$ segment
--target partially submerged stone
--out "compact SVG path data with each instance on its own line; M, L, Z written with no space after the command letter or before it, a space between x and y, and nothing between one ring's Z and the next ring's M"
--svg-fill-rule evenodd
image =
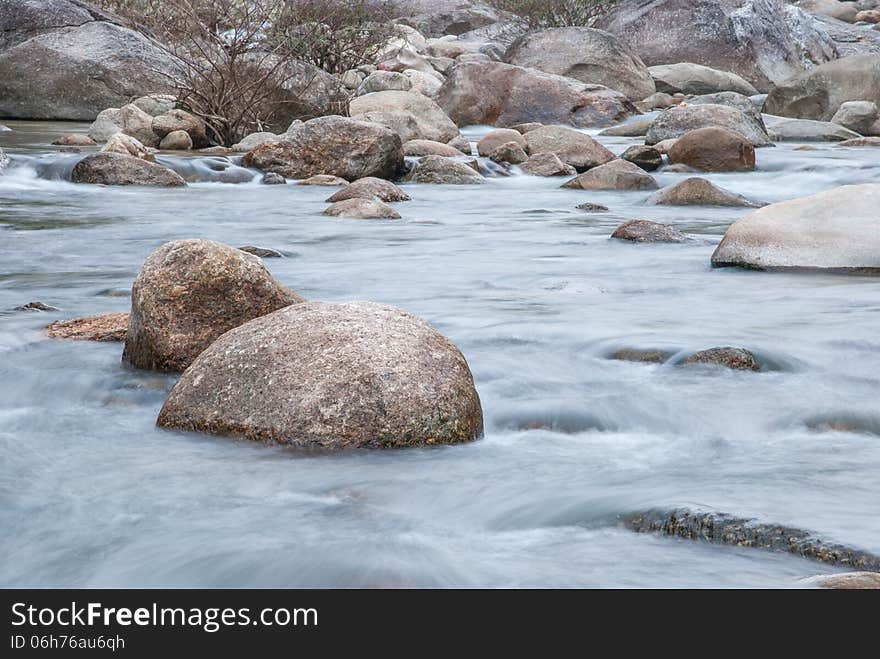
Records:
M667 361L672 357L673 353L659 349L647 349L625 348L617 350L610 354L608 358L612 360L648 363L663 363Z
M345 186L326 200L331 203L355 198L370 199L376 199L383 202L392 202L407 201L412 198L395 184L385 180L372 177L365 177Z
M746 349L734 347L717 347L693 353L681 363L686 366L699 365L697 364L722 366L734 370L760 371L761 367L753 354Z
M461 185L466 184L481 184L485 182L484 177L466 164L462 162L439 156L425 156L407 176L407 180L420 183L447 184Z
M400 219L400 214L388 205L375 199L357 198L351 198L335 202L323 211L323 215L359 219Z
M759 206L742 196L724 189L703 178L692 177L662 189L651 195L645 203L652 205L687 206L692 205L742 207L757 207Z
M631 220L622 224L612 233L611 237L620 240L643 243L677 243L688 242L690 238L673 226L645 220Z
M589 170L562 185L562 187L589 190L639 190L654 189L658 187L654 178L647 174L639 167L627 161L619 159Z
M227 332L204 351L185 372L170 393L158 417L157 425L303 447L328 448L387 448L468 442L481 436L484 427L480 403L466 359L452 343L418 317L393 307L367 302L310 302L291 306Z
M68 320L59 320L51 323L45 328L46 333L50 338L79 340L102 341L124 341L128 330L129 318L129 313L111 313Z
M755 149L752 143L740 134L732 130L714 126L687 131L671 147L667 153L671 164L684 164L697 170L713 172L750 171L755 169Z
M131 185L173 187L185 186L186 182L180 175L165 167L133 156L110 152L102 152L86 156L75 165L72 172L72 182L77 183L84 183L110 185Z

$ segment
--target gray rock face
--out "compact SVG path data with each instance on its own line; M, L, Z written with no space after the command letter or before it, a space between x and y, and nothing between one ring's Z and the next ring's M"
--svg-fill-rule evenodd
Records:
M170 393L158 417L157 425L304 447L337 448L383 448L462 443L478 438L483 432L482 408L466 361L458 349L423 320L393 307L367 302L311 302L294 305L248 323L225 334L204 351L185 372Z
M679 138L688 131L701 128L714 127L726 128L735 131L750 141L755 147L768 146L771 142L763 126L753 117L734 107L712 104L688 105L672 107L662 112L652 124L646 135L646 144L653 145L668 139Z
M37 2L33 0L7 0L0 5L0 116L24 119L92 120L105 108L123 106L133 98L168 87L167 80L159 71L173 71L173 61L159 46L142 35L116 23L114 18L83 3L64 0Z
M352 99L349 105L350 115L354 118L373 112L390 113L402 113L414 117L418 133L406 139L424 139L446 143L458 135L459 131L456 125L433 100L419 93L406 91L381 91L371 93Z
M778 269L799 268L880 273L880 233L877 221L877 210L880 206L880 183L843 186L798 199L772 204L751 213L731 225L712 257L713 266L740 266L759 269Z
M736 92L745 96L749 96L759 93L752 85L737 74L687 62L653 66L648 69L655 83L657 91L673 94L679 92L690 95L701 95L727 91Z
M167 242L147 258L132 287L132 308L123 356L124 361L140 368L163 371L181 371L188 367L205 348L226 331L283 307L304 301L301 297L272 278L259 257L214 241L188 239Z
M516 40L505 54L505 62L575 79L585 83L600 84L620 92L633 101L642 100L655 92L654 82L647 68L637 55L614 36L601 30L583 27L566 27L540 30L528 33Z
M565 183L562 187L589 190L641 190L654 189L658 187L654 178L647 174L639 167L625 160L617 159L584 172L575 178Z
M379 178L392 178L403 165L403 149L399 135L379 125L337 116L326 116L307 121L294 132L287 135L279 142L258 147L245 155L242 162L245 166L277 173L289 178L303 179L319 174L326 174L350 180L371 176Z
M553 153L564 163L573 167L577 170L581 171L610 162L615 159L614 154L603 146L596 140L582 132L561 126L544 126L527 132L524 137L527 151L532 156L544 153Z
M176 173L160 165L133 156L112 152L100 152L85 157L74 166L71 179L75 183L84 183L110 185L133 185L171 187L186 186L186 181Z
M880 55L856 55L827 63L780 83L770 91L764 105L764 112L768 114L796 118L829 121L845 101L870 101L880 105Z
M858 549L824 541L811 532L775 524L762 523L753 519L738 518L724 513L683 509L668 510L653 510L631 514L623 517L621 522L624 527L639 533L656 533L713 543L791 553L828 564L844 565L857 570L880 571L880 557Z
M686 235L672 225L662 224L645 220L631 220L621 225L612 233L611 238L632 242L647 243L682 243L690 240Z
M461 185L466 184L481 184L485 182L484 177L465 163L440 156L425 156L407 176L407 180L420 183L447 184Z
M551 125L556 124L586 128L607 126L621 121L639 112L634 105L621 93L596 85L589 85L572 79L498 62L467 62L455 66L437 95L436 101L458 126L484 124L505 127L534 122Z
M692 205L744 207L757 207L757 205L742 196L723 189L704 178L692 177L660 190L649 197L646 203L653 205L687 206Z
M761 91L767 91L772 85L837 57L837 51L834 43L825 31L807 14L781 0L623 0L609 11L595 26L612 33L630 46L648 66L688 62L736 73Z

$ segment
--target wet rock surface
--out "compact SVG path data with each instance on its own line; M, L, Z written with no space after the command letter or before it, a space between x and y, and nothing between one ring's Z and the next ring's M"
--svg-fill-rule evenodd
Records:
M129 313L110 313L101 315L65 320L60 320L52 322L46 327L45 331L49 338L96 341L124 341L127 334L129 319Z
M746 349L733 347L718 347L697 352L685 359L681 364L685 366L703 365L722 366L733 370L760 371L761 367L753 354Z
M630 220L621 225L612 233L611 237L620 240L643 243L677 243L688 242L690 238L673 226L645 220Z

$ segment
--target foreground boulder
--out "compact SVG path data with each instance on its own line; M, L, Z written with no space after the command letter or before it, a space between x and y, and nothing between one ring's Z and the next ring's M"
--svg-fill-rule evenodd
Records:
M639 112L623 94L601 86L585 84L575 80L499 62L465 62L454 67L438 93L436 100L450 118L459 126L486 124L504 127L533 122L581 127L602 127L615 124Z
M632 242L647 243L682 243L690 240L686 235L672 225L663 224L645 220L631 220L621 225L612 233L611 238Z
M508 63L576 79L586 83L600 84L620 92L633 101L639 101L655 93L654 81L646 66L636 54L614 36L601 30L583 27L562 27L540 30L528 33L516 40L506 52L505 59Z
M100 315L52 322L45 329L46 333L50 338L61 339L99 341L125 341L129 319L129 313L110 313Z
M147 258L132 287L132 308L123 356L124 361L140 368L164 371L180 371L186 368L200 352L226 331L283 307L304 301L301 297L273 279L258 257L226 245L208 240L185 239L172 241L163 245Z
M755 95L759 92L752 85L737 74L687 62L681 63L653 66L648 69L655 83L657 91L672 94L680 92L689 95L701 95L729 91L736 92L745 96Z
M848 101L869 101L880 105L880 54L847 57L827 63L780 83L770 91L764 105L764 113L780 116L827 121L831 120L842 104Z
M72 171L72 182L82 183L125 186L130 185L170 187L185 186L186 182L182 177L170 169L135 156L112 152L101 152L86 156L75 165Z
M648 66L688 62L736 73L764 93L773 85L838 56L832 38L808 15L783 0L624 0L614 6L594 26L612 33L630 46Z
M683 105L670 108L662 112L652 124L646 135L646 144L653 145L665 140L680 137L688 131L708 127L721 127L735 131L750 141L755 147L768 146L771 142L762 125L753 117L734 107L715 104L704 104L700 105Z
M714 172L749 171L755 169L755 149L751 142L739 133L725 128L715 127L706 127L687 132L672 145L668 152L669 163L680 163L701 171Z
M5 0L0 6L0 116L12 118L91 121L106 107L120 108L133 98L168 87L168 78L162 74L174 71L173 59L160 46L141 34L123 25L121 19L75 0Z
M458 127L433 100L419 93L414 92L389 90L369 93L351 100L349 107L350 114L353 118L370 113L377 112L402 115L415 119L416 134L406 134L406 141L413 139L422 139L446 143L459 135Z
M757 207L757 205L742 196L723 189L704 178L692 177L668 187L661 189L649 197L646 203L652 205L688 206L693 205L743 207Z
M320 173L350 180L371 176L379 178L392 178L403 165L403 151L400 136L383 126L338 116L326 116L307 121L279 142L261 146L244 155L242 161L243 165L277 173L289 178L305 179Z
M337 448L384 448L461 443L480 437L483 429L482 409L469 367L459 349L420 318L393 307L367 302L309 302L289 307L250 322L223 335L195 360L172 389L159 415L157 425L304 447Z
M654 189L658 187L654 178L649 175L637 165L621 159L617 159L603 165L593 168L566 182L560 187L589 190L639 190Z
M805 268L880 273L880 233L878 229L877 210L880 206L880 184L865 184L839 187L803 198L772 204L753 212L731 225L712 256L713 267L738 266L761 269Z
M524 140L528 153L533 156L540 154L549 153L555 154L561 161L581 171L607 163L615 159L614 154L589 135L563 126L543 126L525 133Z

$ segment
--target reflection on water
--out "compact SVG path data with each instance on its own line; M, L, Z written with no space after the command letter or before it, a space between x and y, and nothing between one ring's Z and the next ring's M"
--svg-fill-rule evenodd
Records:
M83 126L12 123L0 142L15 160L0 180L0 311L37 299L62 310L0 315L0 585L38 586L788 586L802 576L832 569L793 557L638 535L616 527L615 516L635 509L696 505L813 530L830 540L880 552L880 443L875 433L880 375L880 279L853 276L770 274L709 267L709 258L725 227L745 210L644 206L646 194L560 190L561 180L520 176L491 178L484 186L404 185L413 201L395 205L403 221L362 221L323 217L329 188L198 182L185 189L114 189L68 183L62 172L83 154L60 153L50 139ZM484 407L487 437L470 445L407 451L308 455L236 441L154 429L155 417L174 378L123 368L120 345L48 342L39 330L52 319L127 309L128 299L105 293L128 290L145 256L168 239L196 237L275 248L288 256L266 261L273 275L309 299L367 299L393 304L422 315L459 345L470 362ZM758 173L707 175L716 184L758 201L773 202L844 184L878 181L880 162L875 151L821 145L817 151L796 151L788 144L758 151ZM760 374L613 361L605 357L618 348L659 348L681 354L718 345L747 346L772 368ZM676 245L630 245L607 239L617 224L635 218L669 222L703 240ZM216 168L217 160L162 159L180 171ZM609 212L589 213L574 208L587 200L608 206ZM636 140L602 138L618 153ZM660 174L662 186L684 179L686 174Z

